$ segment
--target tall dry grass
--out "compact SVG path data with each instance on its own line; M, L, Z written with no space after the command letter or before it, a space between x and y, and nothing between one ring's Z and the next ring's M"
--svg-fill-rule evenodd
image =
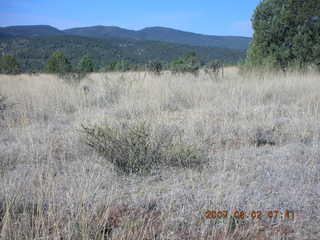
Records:
M237 68L228 68L223 79L215 82L202 73L197 77L190 75L171 75L167 73L160 76L147 75L143 73L117 73L89 75L76 85L50 75L36 75L0 76L0 95L8 98L0 102L0 239L316 239L320 239L320 117L319 113L320 93L320 76L315 73L302 74L298 73L239 76ZM111 163L86 145L81 136L81 125L115 125L120 122L130 124L145 122L151 126L154 134L177 133L185 142L198 148L209 159L204 169L164 168L149 176L119 175ZM261 220L203 219L207 210L249 211L287 210L295 211L295 220L278 219L262 216Z

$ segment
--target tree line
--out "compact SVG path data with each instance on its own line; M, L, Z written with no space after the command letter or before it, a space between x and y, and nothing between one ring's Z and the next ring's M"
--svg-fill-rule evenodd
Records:
M182 73L191 73L196 75L202 67L207 73L211 72L215 75L222 68L223 64L220 60L212 60L205 64L200 59L195 52L191 52L180 57L170 62L165 62L154 60L150 61L146 64L132 64L125 60L121 60L110 63L99 69L97 67L92 59L89 55L84 55L80 60L76 66L72 65L68 58L61 52L56 51L49 57L45 66L42 72L63 75L70 73L81 73L104 72L116 72L139 71L147 71L156 74L160 74L163 70L168 70L175 74ZM5 74L17 74L22 73L20 65L15 56L8 54L0 56L0 73Z
M44 72L45 67L50 56L57 51L62 52L68 59L75 68L84 55L90 56L94 63L96 71L114 69L125 69L129 67L131 69L144 69L146 64L150 61L156 60L161 62L165 68L174 60L184 55L189 52L195 52L202 62L206 63L213 59L218 59L227 64L236 64L241 60L245 58L245 52L237 50L217 48L192 46L168 43L164 42L144 41L134 41L123 39L103 39L89 38L74 36L63 36L59 37L43 37L19 38L8 40L0 40L0 56L4 54L11 54L15 56L20 65L22 72Z

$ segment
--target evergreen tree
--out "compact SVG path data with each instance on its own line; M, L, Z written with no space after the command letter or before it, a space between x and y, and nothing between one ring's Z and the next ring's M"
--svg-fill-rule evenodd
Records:
M95 66L92 60L89 56L85 55L86 56L83 56L79 62L78 67L79 71L82 72L87 73L94 72L95 68Z
M7 55L0 56L0 73L5 74L17 74L21 72L21 70L20 66L15 57L15 56L7 54Z
M54 52L50 57L48 60L47 66L46 67L46 71L50 73L64 74L68 73L72 71L72 67L71 64L67 58L60 52Z
M253 41L247 55L246 64L253 67L259 67L263 66L272 68L276 68L284 70L291 66L296 66L302 69L311 64L320 65L320 1L310 0L264 0L257 7L253 16L252 21L254 32Z

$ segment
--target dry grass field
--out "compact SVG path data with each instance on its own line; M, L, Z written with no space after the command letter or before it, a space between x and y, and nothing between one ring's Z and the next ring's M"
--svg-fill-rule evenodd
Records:
M260 74L240 75L237 68L227 68L223 79L213 81L203 73L198 76L165 73L160 76L142 73L98 73L89 75L78 83L69 84L67 80L51 75L0 75L0 239L64 239L130 239L134 240L169 239L215 240L320 239L320 75L315 73ZM146 155L138 159L151 159L162 164L143 175L121 173L108 157L112 149L114 158L122 162L131 161L136 154L137 144L139 149L146 149ZM117 130L101 142L109 147L89 146L84 126L93 129L98 126ZM126 129L135 129L142 124L147 125L146 137L134 142ZM228 211L229 216L236 214L235 218L205 218L207 211ZM289 216L276 217L276 212L285 213L290 210ZM241 210L246 213L246 219L241 219ZM268 211L274 211L270 219L267 215ZM168 141L172 145L164 147Z

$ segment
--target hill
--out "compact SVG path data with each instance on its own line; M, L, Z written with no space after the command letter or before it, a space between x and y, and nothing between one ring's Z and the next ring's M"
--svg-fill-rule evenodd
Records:
M214 59L218 59L222 60L226 63L232 64L236 63L246 55L244 51L219 48L193 46L153 41L149 41L108 38L103 39L73 36L56 36L54 37L20 38L5 40L0 40L0 54L12 54L16 56L21 64L24 71L37 71L42 70L47 61L48 57L55 51L61 51L68 57L73 64L77 63L83 55L87 54L92 57L95 63L99 68L106 64L124 59L131 63L142 64L154 59L166 62L170 61L189 52L195 52L201 59L204 62Z
M40 37L57 36L61 36L65 35L65 33L51 26L47 25L33 25L29 26L17 26L1 27L0 30L0 39L18 38L25 37Z
M117 38L135 40L148 40L159 41L196 46L216 47L241 50L246 50L252 38L231 36L214 36L199 34L161 27L153 27L147 28L137 31L111 26L98 26L68 29L63 31L48 25L32 25L30 26L13 26L0 28L0 39L9 39L27 37L38 37L61 36L69 35L96 38Z
M66 34L70 35L81 36L99 38L110 38L110 37L114 38L118 38L136 40L141 40L141 38L138 33L138 31L130 30L114 26L93 26L91 27L75 28L69 29L62 31Z
M138 40L149 40L160 41L183 44L198 46L218 47L225 48L242 50L246 50L250 44L251 38L246 37L226 36L214 36L199 34L177 30L169 28L159 27L155 27L145 28L141 30L137 31L129 30L117 27L101 26L94 26L92 27L76 28L64 30L66 34L81 36L93 37L102 38L109 37L124 38Z

